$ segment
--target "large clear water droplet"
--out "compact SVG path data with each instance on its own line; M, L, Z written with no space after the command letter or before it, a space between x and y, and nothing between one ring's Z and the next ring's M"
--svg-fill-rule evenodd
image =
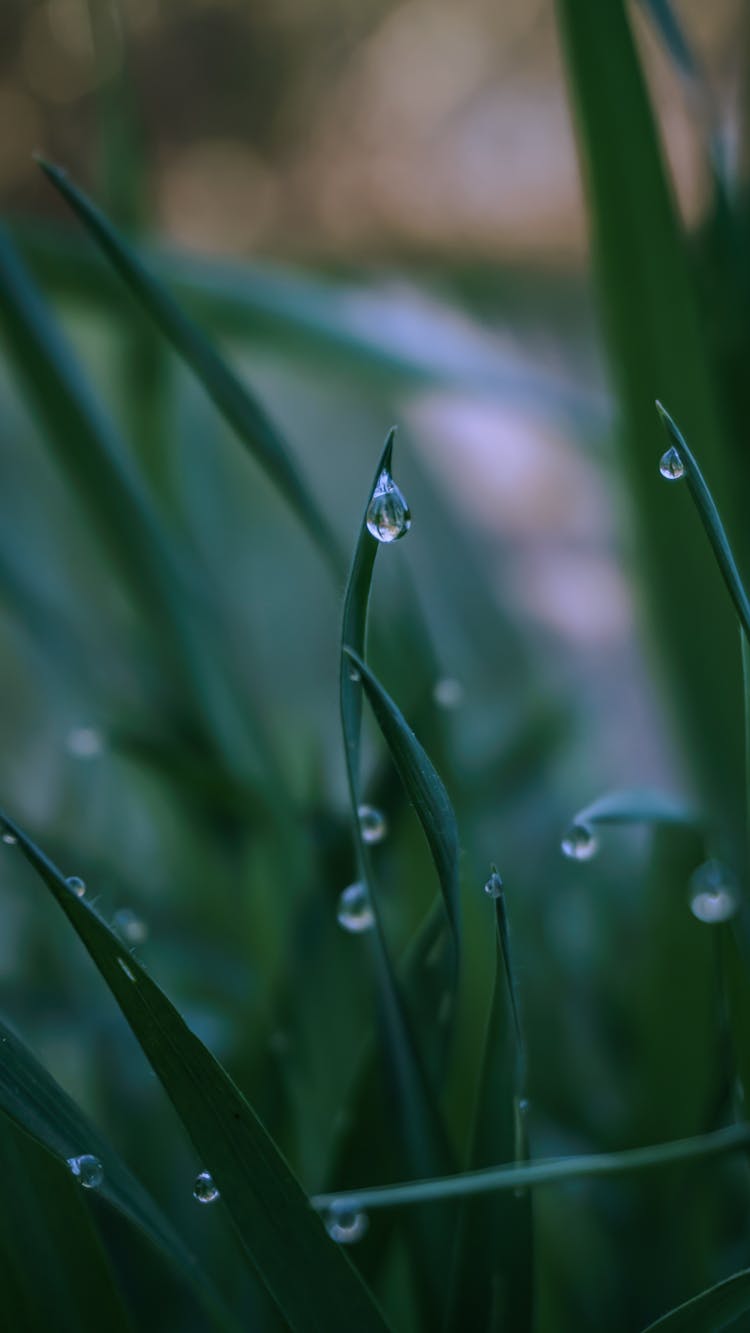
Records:
M387 822L384 815L376 808L367 804L363 804L358 807L358 815L362 839L367 844L373 845L382 841L387 833Z
M503 891L503 882L494 865L491 868L491 873L484 886L484 892L490 897L496 899L502 895Z
M213 1178L210 1173L206 1171L202 1171L197 1177L194 1184L193 1193L194 1198L201 1204L209 1204L214 1202L220 1198L220 1193L214 1182Z
M97 1157L89 1154L85 1154L69 1158L66 1163L71 1172L83 1188L90 1189L98 1188L103 1183L104 1175L102 1163Z
M368 1229L369 1219L365 1212L354 1210L334 1204L328 1211L325 1218L326 1229L330 1237L339 1244L353 1244L362 1239Z
M684 464L676 448L672 445L662 456L660 460L659 469L661 474L666 480L673 481L678 480L684 477L686 469Z
M70 755L78 759L89 760L99 757L104 749L104 742L102 734L95 728L90 726L81 726L70 729L66 739L66 747Z
M578 861L586 861L591 859L596 853L598 849L598 841L591 827L584 823L573 823L565 834L561 842L561 850L566 857Z
M85 883L79 876L69 876L66 881L68 887L77 897L81 898L85 895L86 889Z
M361 933L371 929L374 923L374 915L365 886L360 882L355 882L347 887L340 896L337 909L337 919L342 928L351 933Z
M113 926L120 936L129 943L135 945L143 943L148 938L148 926L135 912L128 908L122 908L115 912L113 919Z
M717 860L711 859L698 868L691 877L689 887L689 900L692 913L699 921L709 924L718 924L729 920L737 911L739 904L738 886L735 877L727 867Z
M438 679L433 688L433 699L438 706L446 710L459 708L464 698L464 688L459 680L449 677Z
M366 524L369 532L377 540L383 543L390 543L402 537L411 527L411 516L407 502L388 471L384 470L381 474L372 495L366 517Z

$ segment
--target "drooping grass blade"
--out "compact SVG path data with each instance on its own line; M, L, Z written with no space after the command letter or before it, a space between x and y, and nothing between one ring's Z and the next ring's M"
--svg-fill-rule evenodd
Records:
M118 1333L134 1332L83 1190L64 1166L55 1161L5 1119L0 1124L0 1178L3 1184L3 1206L0 1210L0 1274L4 1328L22 1333L53 1328L61 1333L99 1333L103 1328Z
M619 825L637 823L693 827L701 821L694 809L685 801L655 789L633 788L606 793L578 811L574 817L572 824L597 825Z
M0 1020L0 1110L23 1131L63 1163L83 1153L92 1154L102 1162L104 1178L96 1193L140 1230L154 1248L173 1268L178 1277L195 1288L203 1302L219 1314L222 1321L231 1329L233 1322L219 1295L171 1224L118 1154L99 1133L86 1116L12 1031Z
M445 1325L446 1332L471 1326L495 1333L507 1329L529 1333L532 1321L533 1265L532 1195L529 1190L465 1197L460 1211L450 1300ZM500 892L493 902L497 944L495 977L485 1034L482 1061L476 1096L469 1168L476 1171L499 1161L523 1163L529 1159L526 1126L528 1106L525 1094L526 1056L513 970L504 893Z
M39 875L67 917L100 972L174 1106L197 1150L199 1166L212 1174L245 1253L293 1330L382 1330L385 1323L345 1254L330 1240L305 1195L246 1099L202 1042L189 1029L172 1004L92 906L72 892L60 871L5 814L0 818L17 839L19 851Z
M342 563L337 543L328 523L290 458L279 433L258 401L218 354L207 337L181 309L162 284L155 279L105 216L68 178L58 167L40 160L41 169L70 206L134 295L157 325L163 335L192 369L223 416L277 486L294 510L313 540L331 564L337 577L342 573Z

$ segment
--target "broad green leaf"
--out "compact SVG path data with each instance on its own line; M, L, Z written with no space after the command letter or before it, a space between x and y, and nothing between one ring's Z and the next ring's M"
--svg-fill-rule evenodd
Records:
M125 1333L133 1327L125 1311L121 1296L100 1238L85 1191L75 1181L67 1168L53 1159L6 1120L0 1122L0 1177L3 1183L3 1206L0 1210L0 1285L2 1290L3 1326L15 1333L37 1333L43 1329L55 1329L57 1333L95 1333L105 1329Z
M648 1326L642 1333L655 1333L662 1330L666 1333L715 1333L729 1325L740 1316L750 1312L750 1268L735 1274L677 1307Z
M459 909L459 863L460 851L455 813L445 787L425 751L394 702L355 650L345 643L344 651L348 660L360 674L364 689L403 783L406 793L414 807L425 834L437 872L452 938L456 967L458 963L460 926Z
M10 1029L0 1021L0 1110L37 1143L63 1163L85 1152L98 1157L104 1167L104 1179L96 1193L142 1232L157 1252L170 1263L178 1276L195 1287L204 1302L220 1314L223 1322L231 1327L233 1322L222 1306L221 1299L171 1224L121 1158L99 1133L80 1109Z
M665 705L672 708L686 740L700 796L714 818L737 838L744 816L740 801L742 753L737 723L741 697L740 669L734 653L732 618L720 597L718 572L706 561L688 507L667 495L658 473L659 435L651 404L658 396L672 404L688 435L700 440L721 507L733 520L739 495L730 478L730 457L706 330L700 317L686 240L679 221L623 0L556 0L590 214L593 251L610 362L620 409L623 460L632 495L641 573L665 666ZM700 626L700 648L696 643L696 626Z
M336 540L328 523L291 460L279 433L257 400L218 354L206 336L180 308L169 293L148 271L100 210L69 181L65 172L41 160L41 168L75 213L171 345L192 369L223 416L284 495L312 538L331 564L336 575L341 574L341 561Z
M201 1168L211 1172L228 1213L243 1249L293 1330L383 1330L383 1320L344 1252L330 1240L305 1195L246 1099L202 1042L190 1030L169 1000L90 904L73 893L59 870L6 815L1 819L17 838L19 850L40 876L74 928L108 986L193 1141Z
M468 1326L491 1333L513 1328L514 1333L529 1333L532 1319L533 1264L532 1260L533 1228L531 1191L524 1190L512 1193L498 1193L464 1198L460 1213L446 1330L460 1330ZM493 901L497 941L495 977L487 1024L475 1107L469 1168L476 1171L500 1161L523 1163L529 1159L526 1126L528 1107L525 1095L526 1057L511 956L505 899L502 893Z
M502 1165L479 1171L462 1173L443 1178L317 1195L312 1200L313 1207L323 1210L329 1208L333 1202L355 1210L418 1204L492 1192L540 1187L576 1179L625 1175L713 1157L737 1151L745 1151L750 1143L750 1124L741 1123L699 1136L646 1147L607 1153L537 1160L529 1165Z

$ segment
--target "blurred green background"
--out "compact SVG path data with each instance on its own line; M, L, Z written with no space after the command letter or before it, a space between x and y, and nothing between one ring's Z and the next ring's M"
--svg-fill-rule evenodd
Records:
M689 502L660 482L656 395L675 413L705 464L743 565L746 490L748 15L740 3L629 6L634 48L620 3L483 3L181 0L4 0L0 12L0 189L7 226L0 406L3 476L0 492L0 800L111 918L127 908L144 924L137 951L200 1037L229 1068L310 1192L387 1182L402 1174L386 1092L363 1102L357 1080L373 1034L373 987L358 941L336 927L336 898L355 876L338 709L339 638L345 564L334 575L273 482L243 447L30 158L35 150L63 166L124 232L262 402L349 561L382 440L398 424L395 473L413 509L410 536L379 557L371 613L371 658L447 783L460 826L466 938L457 1030L441 1099L456 1168L465 1164L493 970L493 935L482 888L491 861L503 874L528 1054L532 1156L619 1149L711 1130L731 1117L736 1078L715 932L690 917L686 882L709 850L746 871L739 652L730 608ZM0 847L0 1011L135 1168L203 1260L247 1327L282 1327L244 1270L225 1219L190 1198L199 1161L95 971L10 847ZM621 1181L572 1183L535 1194L534 1328L633 1330L748 1262L747 1171L734 1160ZM423 839L375 729L366 730L365 792L390 823L375 860L392 956L403 957L436 887ZM62 338L162 542L145 553L139 504L122 498L18 334L11 272L19 261ZM564 860L559 840L575 812L606 788L659 787L696 803L711 819L707 846L685 829L611 828L590 864ZM190 1298L125 1229L96 1213L137 1327L181 1330L208 1326ZM398 1328L426 1327L397 1222L350 1248ZM145 571L164 548L179 618L202 666L198 687ZM411 998L416 1029L435 1020Z

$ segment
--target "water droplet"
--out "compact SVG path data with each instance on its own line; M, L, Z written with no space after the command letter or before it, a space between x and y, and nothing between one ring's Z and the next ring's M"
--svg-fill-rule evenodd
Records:
M561 849L564 855L570 859L581 861L590 860L596 853L598 849L598 841L591 827L584 823L573 823L564 836L561 843Z
M201 1204L211 1204L220 1198L220 1193L214 1182L213 1178L210 1173L206 1171L201 1171L197 1177L194 1184L193 1193L194 1198Z
M711 859L698 868L690 878L689 897L691 911L699 921L709 924L715 924L727 921L736 913L739 905L739 898L737 882L731 871L719 861Z
M484 891L490 898L497 899L503 894L503 882L494 864L491 868L491 874L484 886Z
M113 919L113 926L120 936L129 943L134 945L143 943L148 938L148 925L129 908L122 908L115 913Z
M340 1244L354 1244L363 1238L369 1228L369 1220L366 1213L335 1204L330 1207L325 1218L325 1223L328 1234L336 1242Z
M411 527L411 517L407 502L386 469L381 474L372 495L366 517L366 524L369 532L377 540L383 543L390 543L402 537Z
M359 671L357 667L352 664L349 669L349 677L350 681L356 683L361 681L361 676Z
M387 822L382 812L370 805L363 804L358 807L358 815L362 839L367 844L373 845L379 843L385 838L387 831Z
M87 760L99 757L104 749L104 740L102 735L96 728L89 726L79 726L70 730L66 739L66 747L70 755L76 758Z
M117 961L121 969L127 978L132 982L136 981L135 975L127 963L122 957L118 956Z
M6 830L2 835L2 842L8 846L16 845L18 840L16 836L11 832Z
M439 680L435 683L433 690L433 699L438 706L445 709L456 709L462 704L464 697L464 688L459 680L447 677Z
M340 896L337 909L337 920L344 929L351 933L361 933L370 929L374 923L374 914L364 885L360 882L355 882L347 887Z
M88 1154L78 1156L69 1158L67 1164L71 1172L83 1188L90 1189L97 1188L103 1183L104 1173L101 1161L95 1156Z
M66 882L69 888L77 897L81 898L85 895L86 889L85 882L79 877L75 876L71 876L67 878Z
M662 456L660 460L659 469L662 476L667 480L672 481L681 479L685 474L685 466L679 454L674 446L671 446Z

